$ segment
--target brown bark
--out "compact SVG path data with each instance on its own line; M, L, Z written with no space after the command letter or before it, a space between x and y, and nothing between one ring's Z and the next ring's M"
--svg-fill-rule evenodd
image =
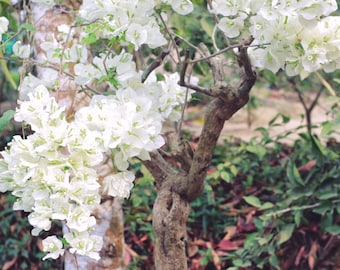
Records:
M184 163L174 172L158 153L153 153L151 161L143 162L154 177L156 181L158 189L158 195L153 208L153 226L155 234L155 265L157 270L187 270L186 249L187 238L186 235L186 224L190 207L190 202L199 196L204 186L204 180L211 161L216 144L224 124L230 117L247 103L249 98L249 93L256 80L256 76L251 67L245 47L241 46L251 43L251 39L241 44L238 60L241 68L241 77L239 87L233 87L225 83L225 75L222 63L219 59L208 59L214 79L214 86L209 90L203 90L204 93L209 93L213 98L206 110L205 117L205 121L198 145L191 161L181 159L177 159L178 163ZM190 157L191 153L181 144L176 148L181 149L181 153L176 153L174 156ZM182 79L180 85L187 86ZM203 48L207 57L208 55L207 50Z

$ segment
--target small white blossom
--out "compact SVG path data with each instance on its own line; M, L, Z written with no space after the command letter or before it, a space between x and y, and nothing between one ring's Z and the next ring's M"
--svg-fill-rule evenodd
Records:
M101 237L94 235L90 235L87 231L81 232L79 232L73 231L69 233L64 235L64 237L71 247L70 250L71 253L75 253L81 255L87 256L95 260L99 260L100 259L99 252L101 250L103 243L102 237Z
M60 256L62 256L64 255L64 251L62 242L55 236L50 236L42 240L43 247L43 251L48 253L47 255L43 257L43 260L45 260L49 258L56 259Z
M13 46L13 51L14 55L22 59L26 59L29 58L30 54L30 49L31 51L30 45L22 45L21 41L17 41Z
M2 39L2 33L3 35L6 31L7 33L9 23L8 19L5 17L0 17L0 42Z
M130 194L130 190L132 189L135 177L133 173L129 171L124 171L126 172L120 172L115 174L111 174L107 176L103 179L103 186L104 192L113 197L117 197L128 198Z

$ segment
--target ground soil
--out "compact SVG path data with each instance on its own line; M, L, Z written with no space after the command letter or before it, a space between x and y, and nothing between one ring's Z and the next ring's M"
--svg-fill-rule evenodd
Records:
M240 109L231 119L226 122L219 141L222 141L230 136L236 137L248 141L255 136L260 136L260 132L255 129L259 127L268 127L268 122L274 118L279 113L290 116L290 121L284 125L269 128L270 135L273 137L286 131L293 131L298 127L302 125L306 125L306 121L302 118L304 114L304 109L296 93L282 90L255 89L252 93L257 98L258 106L250 111L246 108ZM188 109L188 115L184 127L191 131L195 135L199 135L203 122L203 111L202 106L195 106ZM325 93L319 100L312 112L312 123L316 125L328 120L331 120L332 116L327 114L329 106L326 101L328 95ZM284 140L287 143L292 143L298 136L296 132ZM313 133L319 136L322 128L314 128ZM315 96L312 92L306 102L310 104ZM298 132L303 132L307 130L302 128Z

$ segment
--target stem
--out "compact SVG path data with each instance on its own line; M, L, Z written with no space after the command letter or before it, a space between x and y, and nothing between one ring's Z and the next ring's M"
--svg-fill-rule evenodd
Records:
M3 52L1 48L0 49L0 60L2 69L6 78L11 85L14 89L17 89L17 85L14 80L10 73L10 71L8 69L6 62L5 63Z

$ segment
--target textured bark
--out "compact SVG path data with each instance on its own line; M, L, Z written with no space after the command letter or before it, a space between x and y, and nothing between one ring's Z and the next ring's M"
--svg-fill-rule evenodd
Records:
M179 156L187 158L175 159L180 166L174 169L165 161L159 153L154 153L151 157L151 161L144 162L145 165L155 178L158 191L158 195L153 208L153 226L155 234L155 265L157 270L183 270L187 269L186 249L187 244L186 225L190 207L190 202L199 196L204 186L204 180L212 158L217 141L226 120L227 120L248 102L249 98L249 93L256 80L256 76L251 67L246 50L241 44L238 60L241 71L241 77L239 86L233 87L225 83L225 74L221 60L212 58L208 60L214 79L214 84L210 90L203 89L202 92L210 94L213 98L206 110L204 124L196 152L192 153L185 143L181 142L175 147L179 151L173 155L175 158ZM185 71L182 74L180 84L186 86L183 79ZM251 43L251 39L244 42L243 46ZM206 56L209 56L206 47L201 48L206 52ZM193 157L189 162L188 157ZM201 89L195 86L195 90Z
M104 246L100 253L101 258L98 262L83 256L76 256L66 252L65 259L65 269L70 270L76 269L93 270L111 269L118 270L124 269L125 264L124 247L124 222L122 208L122 201L118 199L107 198L103 198L100 207L95 211L94 215L97 220L97 225L93 233L97 235L103 236ZM72 15L72 12L64 12L60 9L56 8L48 10L44 10L39 7L33 5L34 24L37 30L34 39L36 61L43 63L45 58L45 52L40 48L40 44L44 41L49 39L53 33L57 36L57 26L64 24L71 25L75 19ZM79 94L77 86L74 83L66 74L59 73L59 87L54 94L59 103L67 108L67 115L71 115L88 102L87 96L83 94ZM96 168L99 176L99 182L106 175L113 173L112 167L109 159ZM72 0L64 2L63 10L69 11L79 8L79 1ZM37 67L37 75L43 78L45 68L41 67ZM59 65L54 65L54 68L59 69ZM71 64L69 68L72 73Z

